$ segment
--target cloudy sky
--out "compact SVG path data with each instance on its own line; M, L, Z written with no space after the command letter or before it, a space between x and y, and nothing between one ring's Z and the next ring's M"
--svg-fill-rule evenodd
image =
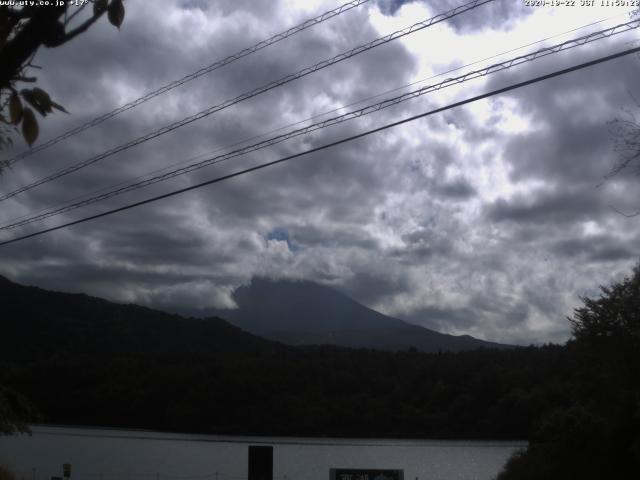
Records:
M596 295L599 286L624 277L639 258L640 220L618 214L640 210L640 177L624 172L602 184L603 178L620 160L607 122L635 111L633 96L640 98L640 58L627 57L464 106L286 163L136 209L0 248L0 273L14 281L168 309L230 307L232 290L256 276L313 280L332 286L377 310L439 331L519 344L565 341L569 335L568 316L583 295ZM215 155L233 144L305 120L363 100L360 106L629 20L629 7L529 7L519 0L498 1L360 55L225 110L4 202L0 211L1 223L208 153ZM71 112L41 120L40 143L182 76L341 4L340 0L165 0L154 2L128 0L122 30L114 29L105 19L64 47L38 52L39 84ZM375 0L199 79L16 164L0 178L0 192L8 192L72 164L349 49L462 4L462 0L421 1ZM18 230L0 233L0 240L69 221L311 148L528 78L628 48L639 36L633 31L434 93L350 122ZM7 157L25 148L18 140L16 149L2 153Z

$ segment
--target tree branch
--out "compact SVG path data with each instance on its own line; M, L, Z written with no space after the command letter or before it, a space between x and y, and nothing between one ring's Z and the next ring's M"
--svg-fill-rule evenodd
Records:
M46 6L34 11L33 15L24 25L12 40L6 43L0 51L0 88L4 88L10 85L12 80L21 70L23 65L41 45L48 42L51 38L47 37L55 28L66 7Z
M71 22L73 18L77 15L82 12L82 10L89 4L87 3L86 3L81 6L72 14L65 20L65 26L70 22Z
M91 17L80 25L55 41L47 45L50 47L56 47L68 42L76 36L84 32L104 14L104 11L103 11Z

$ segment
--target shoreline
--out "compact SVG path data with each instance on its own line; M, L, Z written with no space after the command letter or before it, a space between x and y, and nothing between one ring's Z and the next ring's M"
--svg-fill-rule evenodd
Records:
M400 446L451 446L520 447L524 448L530 443L526 440L518 439L503 440L499 439L464 439L369 437L289 436L208 434L196 433L161 431L135 428L53 424L32 424L32 434L57 435L102 438L113 438L137 440L179 441L194 442L217 443L299 445L328 446L366 446L377 447ZM46 429L57 429L66 431L52 432L42 431ZM87 433L77 432L70 432L67 430L83 430Z

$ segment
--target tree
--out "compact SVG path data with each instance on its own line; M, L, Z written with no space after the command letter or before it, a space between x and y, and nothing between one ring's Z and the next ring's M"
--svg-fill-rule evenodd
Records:
M573 368L568 405L555 408L542 418L527 450L511 458L498 480L538 478L552 479L581 478L637 478L640 474L640 263L630 277L606 287L601 287L602 295L598 298L582 298L583 306L575 310L571 323L573 338L568 344Z
M621 356L632 355L638 355L640 346L640 263L634 267L632 276L618 283L614 283L611 287L601 287L602 295L599 299L582 298L584 306L575 310L574 317L570 320L575 341L593 350L608 361ZM633 360L630 356L624 360Z
M31 146L38 137L38 123L35 112L44 117L56 110L66 112L65 108L53 101L47 92L38 87L20 88L20 84L33 84L38 80L29 72L38 67L31 63L40 46L51 48L60 47L85 31L106 13L110 23L119 28L123 21L125 13L123 0L92 0L83 2L74 12L70 13L71 2L52 1L47 5L30 5L18 6L0 5L0 150L13 144L11 135L20 128L25 141ZM34 419L35 409L29 401L16 392L0 385L0 434L9 434L28 431L28 423ZM90 2L94 6L90 17L72 28L72 22ZM0 173L6 165L5 161L0 161Z
M620 154L620 159L618 163L611 171L607 177L612 177L624 171L629 171L635 174L640 174L640 124L635 113L631 109L625 108L622 115L609 122L609 130L614 143L614 150ZM640 102L631 96L637 108L640 108Z
M14 390L4 387L0 385L0 434L8 435L18 433L28 433L29 429L28 424L39 418L37 410L29 400Z
M67 112L63 107L51 99L48 93L38 87L26 88L18 88L20 84L34 84L38 79L31 74L31 69L40 68L32 63L35 55L40 47L54 48L63 45L86 31L101 17L106 13L110 23L119 28L123 21L125 13L123 0L86 0L75 11L70 12L71 2L50 1L50 5L0 6L0 150L12 144L11 134L20 128L25 141L31 146L38 138L38 123L35 112L44 117L56 110ZM78 25L72 26L76 18L90 2L93 6L93 11L89 17Z
M624 108L621 115L608 123L609 132L614 145L614 150L618 155L618 160L615 165L605 177L603 183L614 177L623 173L638 176L640 175L640 120L637 116L637 112L640 108L640 101L629 92L631 98L635 106L635 110L630 108ZM626 217L633 217L640 216L640 209L629 213L614 209L618 213Z

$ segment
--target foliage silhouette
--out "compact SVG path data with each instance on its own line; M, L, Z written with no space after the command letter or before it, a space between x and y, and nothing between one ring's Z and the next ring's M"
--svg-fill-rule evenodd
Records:
M30 71L38 67L33 64L33 60L40 47L54 48L63 45L86 31L101 17L106 13L110 23L120 29L125 13L123 0L89 0L93 5L92 13L86 20L72 27L73 20L90 2L85 2L69 15L69 2L47 2L49 5L35 5L36 2L25 2L24 6L4 5L0 6L0 150L12 144L11 134L20 127L24 139L31 146L36 140L39 132L38 123L34 111L44 117L56 110L67 112L63 107L51 99L48 93L37 87L19 89L18 84L36 82Z
M571 358L573 387L567 391L571 394L566 405L557 407L543 416L532 436L528 450L512 457L498 480L538 478L553 479L592 479L611 478L612 473L618 478L637 478L640 473L640 265L636 265L631 276L608 287L601 287L602 295L598 298L583 298L583 306L577 309L571 319L573 336L566 349Z
M23 393L41 408L47 422L136 427L178 431L257 434L459 438L526 438L534 418L548 407L563 388L566 361L564 350L558 346L425 354L414 349L392 352L324 346L292 347L257 338L219 319L186 318L132 305L120 305L86 296L50 292L1 280L0 295L11 300L5 308L0 339L0 381Z

